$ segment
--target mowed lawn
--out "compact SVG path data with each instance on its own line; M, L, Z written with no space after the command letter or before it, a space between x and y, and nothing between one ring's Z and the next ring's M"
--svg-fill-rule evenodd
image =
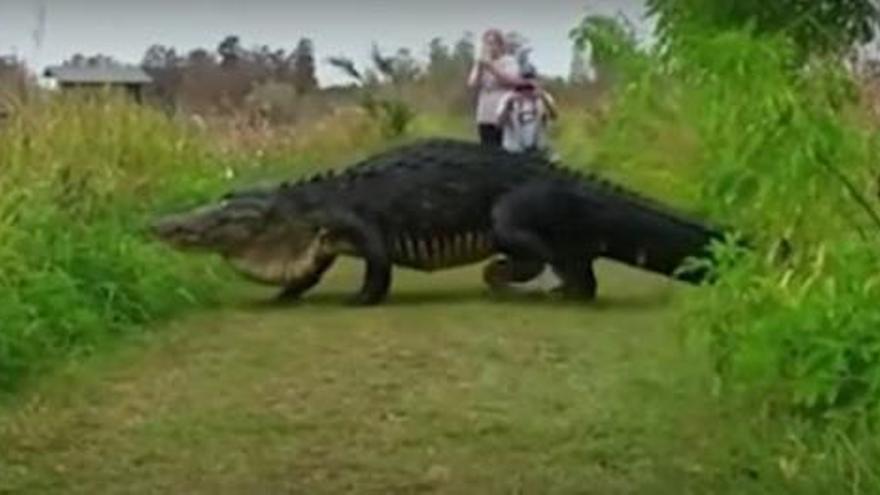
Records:
M611 263L599 263L600 300L594 304L568 303L531 297L492 298L484 294L477 268L427 275L398 271L389 303L375 308L346 308L339 301L360 283L360 264L344 263L303 303L282 309L260 303L273 292L244 284L224 309L183 317L145 339L70 367L38 383L0 411L0 493L31 494L189 494L364 493L535 494L700 493L700 480L706 478L712 416L705 364L686 355L673 326L672 299L692 289Z

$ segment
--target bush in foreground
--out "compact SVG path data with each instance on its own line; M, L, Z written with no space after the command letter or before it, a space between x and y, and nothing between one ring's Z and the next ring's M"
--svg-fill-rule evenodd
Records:
M73 354L89 352L114 336L139 330L142 325L182 308L206 301L215 278L207 266L158 251L142 234L146 215L166 201L192 193L208 193L224 181L221 162L200 136L157 113L111 97L89 98L53 98L22 107L0 130L0 262L0 389L9 390L36 368Z
M880 141L865 109L860 107L853 77L835 58L814 57L805 63L796 44L783 37L759 36L739 30L690 32L667 53L620 51L628 57L620 62L627 77L607 112L583 120L596 163L613 164L613 172L628 182L700 214L725 221L753 237L757 250L744 256L720 247L720 283L688 294L682 328L709 348L717 375L718 393L744 406L756 433L771 424L774 433L761 438L763 461L795 481L825 483L821 486L880 486L880 473L862 456L876 456L876 422L880 417L880 281L878 274L880 230L876 162ZM780 240L787 239L792 251L782 258L778 249ZM564 138L563 150L583 150Z

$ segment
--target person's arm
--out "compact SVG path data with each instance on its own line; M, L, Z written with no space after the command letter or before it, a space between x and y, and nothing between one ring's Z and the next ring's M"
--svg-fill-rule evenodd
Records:
M523 79L514 71L508 72L509 71L499 70L494 64L487 62L481 62L483 69L488 71L494 76L501 86L511 88L515 87L523 83Z
M473 65L472 69L468 78L467 85L470 87L477 87L479 84L482 71L482 62L478 61Z
M474 88L479 87L482 81L483 70L488 56L487 52L487 48L484 44L481 48L479 56L474 61L467 83L469 87Z
M511 105L512 99L509 94L503 97L499 103L499 107L497 111L497 120L500 126L504 126L507 122L509 118L511 110Z
M558 115L558 110L553 97L547 91L541 90L541 96L544 101L546 107L551 120L557 119Z

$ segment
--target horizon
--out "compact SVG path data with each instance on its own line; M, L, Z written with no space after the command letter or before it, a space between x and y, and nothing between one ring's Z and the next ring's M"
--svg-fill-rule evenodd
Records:
M479 36L488 26L518 32L525 37L531 50L530 59L542 74L549 77L565 77L569 74L574 50L568 33L586 14L624 15L638 26L642 36L647 35L642 19L644 8L642 0L565 0L552 9L524 0L506 0L506 11L486 4L472 6L462 1L451 0L441 6L429 1L327 0L319 4L276 0L255 0L247 5L227 0L210 4L205 0L197 0L184 4L161 0L148 4L129 1L88 0L75 6L59 0L0 0L0 54L14 55L41 79L46 66L59 65L78 53L88 56L103 54L125 64L140 64L143 55L152 44L164 44L183 54L198 48L213 50L226 35L238 35L244 47L250 48L263 45L291 50L302 37L312 39L314 46L317 79L322 87L349 82L346 76L325 62L329 56L349 56L359 67L368 61L373 42L386 54L406 47L420 63L426 61L428 42L438 36L449 46L470 32L479 48ZM345 18L346 11L363 14L357 19Z

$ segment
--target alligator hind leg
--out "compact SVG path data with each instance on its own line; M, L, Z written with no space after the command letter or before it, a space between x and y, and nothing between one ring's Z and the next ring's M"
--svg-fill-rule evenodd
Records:
M571 207L571 199L564 190L545 185L534 185L515 190L500 201L493 210L493 228L498 250L517 260L539 265L549 264L563 284L553 292L559 292L568 297L591 300L595 298L597 285L592 266L594 255L578 248L583 244L584 229L569 225L571 215L578 214L579 210Z
M553 250L537 235L522 227L501 221L496 224L493 232L494 242L499 251L509 256L513 261L503 261L494 267L502 277L507 277L511 279L515 277L520 278L524 275L528 276L532 271L536 276L545 263L550 262L554 259ZM533 267L540 267L536 272Z
M523 283L531 281L540 275L545 267L545 262L539 261L508 257L503 257L492 260L488 263L483 270L483 279L492 291L499 291L508 288L511 283Z
M597 292L597 282L593 266L593 260L586 257L582 259L572 259L557 263L552 264L553 270L562 281L562 285L556 290L566 297L587 300L595 300Z
M306 292L311 289L319 283L326 272L331 268L335 261L336 257L332 256L319 261L312 272L301 278L290 282L282 290L274 299L278 302L289 302L297 300Z
M523 208L528 208L528 203L514 195L503 199L494 209L492 215L493 225L492 229L493 241L497 249L507 257L493 261L484 269L484 281L493 289L497 290L515 282L527 282L540 275L547 263L552 263L556 257L551 246L523 220L521 213Z

